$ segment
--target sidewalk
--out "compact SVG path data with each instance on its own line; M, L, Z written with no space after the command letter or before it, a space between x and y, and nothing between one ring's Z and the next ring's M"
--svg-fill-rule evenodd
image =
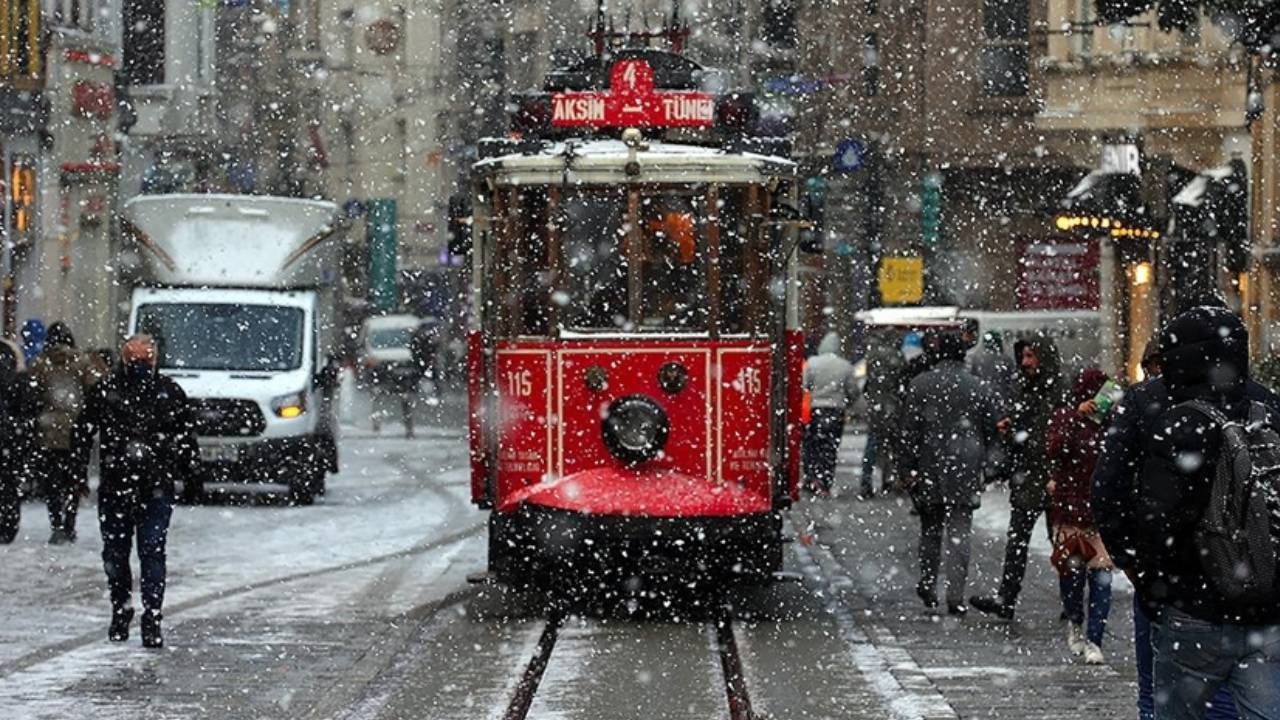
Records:
M1096 668L1068 655L1057 590L1057 575L1048 562L1050 549L1046 531L1037 528L1015 621L996 621L973 611L963 619L927 614L915 594L919 524L905 497L881 496L868 502L855 499L864 437L848 434L843 441L837 485L846 491L832 500L802 500L791 516L801 540L827 552L844 573L849 589L843 599L877 644L900 648L935 686L960 717L1003 718L1134 718L1136 689L1132 640L1132 587L1117 573L1112 608L1104 649L1107 663ZM996 486L987 491L974 520L973 558L966 595L991 593L999 581L1009 509L1006 490Z

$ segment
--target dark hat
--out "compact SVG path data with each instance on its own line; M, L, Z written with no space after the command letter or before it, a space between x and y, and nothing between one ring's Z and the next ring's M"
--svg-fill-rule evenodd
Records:
M75 344L74 337L69 328L65 323L58 321L49 326L47 333L45 342L47 346L54 346L61 345L74 348Z
M1249 340L1248 331L1242 320L1228 309L1202 305L1183 312L1172 319L1161 332L1158 350L1164 378L1172 394L1181 395L1210 393L1216 395L1226 394L1240 389L1249 374Z

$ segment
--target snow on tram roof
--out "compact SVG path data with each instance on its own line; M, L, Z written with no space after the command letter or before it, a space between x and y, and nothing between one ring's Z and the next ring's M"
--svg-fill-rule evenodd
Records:
M479 161L474 165L475 171L492 174L503 184L549 184L567 181L574 184L615 183L630 181L649 182L759 182L775 177L794 175L797 167L793 161L779 157L748 152L735 152L716 147L652 141L646 142L635 151L634 158L639 166L639 175L626 175L626 165L633 157L629 146L618 139L550 142L537 152L517 152Z

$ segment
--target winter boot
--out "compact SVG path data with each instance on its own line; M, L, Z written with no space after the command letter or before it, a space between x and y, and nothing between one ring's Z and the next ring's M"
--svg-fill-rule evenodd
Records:
M967 614L968 608L962 603L948 602L948 613L953 616L963 617Z
M936 609L938 602L936 592L922 583L917 585L916 592L927 610L931 610Z
M970 605L981 612L988 615L993 615L1005 620L1012 620L1014 617L1014 608L1012 604L1006 603L1003 599L992 596L972 596L970 599Z
M1070 653L1075 656L1080 656L1084 654L1086 650L1086 642L1082 625L1074 622L1068 622L1067 643Z
M1086 642L1084 653L1084 662L1089 665L1102 665L1105 661L1104 656L1099 646L1091 642Z
M148 610L143 613L141 622L142 645L146 648L162 648L164 643L161 628L161 616L159 612Z
M113 642L124 642L128 640L131 622L134 616L134 611L131 607L113 611L108 636L109 640Z

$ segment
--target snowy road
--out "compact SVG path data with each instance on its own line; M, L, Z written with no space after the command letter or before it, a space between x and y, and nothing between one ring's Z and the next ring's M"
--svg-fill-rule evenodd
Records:
M415 440L373 436L367 429L351 429L343 440L344 469L315 507L294 508L268 503L177 508L172 525L165 650L157 653L104 641L107 607L91 507L83 512L77 546L49 547L42 507L27 503L20 541L0 549L4 593L0 598L0 704L5 718L329 718L348 720L416 718L834 718L1081 717L1128 717L1132 690L1123 641L1128 602L1117 602L1113 664L1092 669L1070 663L1061 647L1053 594L1039 544L1017 624L926 616L913 599L914 519L892 498L863 504L847 498L803 504L791 515L798 541L790 546L787 563L805 582L784 583L742 601L726 616L635 621L623 618L567 617L551 629L543 618L503 622L470 618L466 611L475 591L464 577L484 567L483 515L468 505L463 437L456 422L426 427ZM998 565L1004 508L995 493L978 520L974 587L990 583ZM527 715L512 715L532 666L537 668L537 686L524 697ZM856 439L843 455L849 469L856 463Z

